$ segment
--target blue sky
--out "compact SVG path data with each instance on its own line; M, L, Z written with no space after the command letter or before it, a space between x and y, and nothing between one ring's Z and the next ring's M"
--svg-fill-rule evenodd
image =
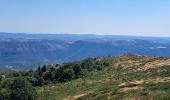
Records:
M67 33L88 34L102 34L125 35L129 35L152 36L170 36L170 0L0 0L0 32L14 32L37 33Z

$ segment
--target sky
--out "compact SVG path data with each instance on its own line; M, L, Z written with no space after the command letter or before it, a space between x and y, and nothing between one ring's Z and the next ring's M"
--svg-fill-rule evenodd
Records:
M63 33L86 34L101 34L108 35L106 34L117 35L124 35L147 36L157 36L170 37L170 0L0 0L0 32L4 32L33 33Z

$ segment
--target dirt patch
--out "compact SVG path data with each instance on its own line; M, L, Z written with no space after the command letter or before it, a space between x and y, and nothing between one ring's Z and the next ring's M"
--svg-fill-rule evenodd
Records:
M81 97L89 94L90 93L83 93L85 94L80 94L72 97L75 99L77 99Z
M136 86L132 87L127 87L121 88L120 87L119 92L128 92L130 90L143 90L145 88L142 86Z
M145 71L149 69L156 68L158 68L166 65L170 65L170 59L166 60L158 60L148 63L147 63L139 70Z
M157 77L156 79L152 79L146 80L146 83L155 83L166 82L170 82L170 77Z
M142 80L136 80L129 83L133 84L142 84L146 81Z
M92 91L90 92L84 93L73 96L69 96L69 97L62 99L65 100L75 100L79 98L87 95L91 93L92 93Z
M157 83L166 82L170 82L170 77L156 77L158 78L144 80L136 80L129 82L127 82L119 84L119 87L121 87L125 86L129 84L133 84L138 85L146 83Z

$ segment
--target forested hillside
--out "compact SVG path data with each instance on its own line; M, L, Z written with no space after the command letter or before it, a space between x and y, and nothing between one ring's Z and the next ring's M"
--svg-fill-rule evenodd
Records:
M47 65L53 63L62 63L79 60L84 59L90 57L106 56L111 55L132 54L138 54L154 56L170 56L170 45L165 43L157 43L152 41L148 41L139 39L121 40L109 40L95 39L77 40L73 41L56 39L7 39L3 40L0 40L0 67L1 71L10 70L25 70L34 69L38 67L36 66L43 65Z

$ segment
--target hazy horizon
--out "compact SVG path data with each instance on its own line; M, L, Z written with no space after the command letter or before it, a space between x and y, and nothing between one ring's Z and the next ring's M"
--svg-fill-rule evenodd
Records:
M101 34L87 33L33 33L19 32L0 32L0 34L3 33L16 34L32 34L43 35L47 34L52 35L56 35L54 34L59 35L97 35L101 36L99 35L103 36L101 35L106 36L131 36L134 37L132 36L137 37L158 37L162 38L160 37L165 38L163 37L168 38L170 38L170 36L159 36L145 35L133 35L123 34L125 35L121 34Z
M162 1L162 0L107 0L75 0L66 1L62 0L47 0L49 1L38 0L20 1L22 0L6 1L4 0L0 2L0 14L1 12L0 21L0 32L19 33L48 33L52 34L56 33L65 34L65 33L70 34L85 34L108 35L117 35L138 36L142 36L163 37L170 37L170 27L169 29L170 23L170 1L166 0Z

